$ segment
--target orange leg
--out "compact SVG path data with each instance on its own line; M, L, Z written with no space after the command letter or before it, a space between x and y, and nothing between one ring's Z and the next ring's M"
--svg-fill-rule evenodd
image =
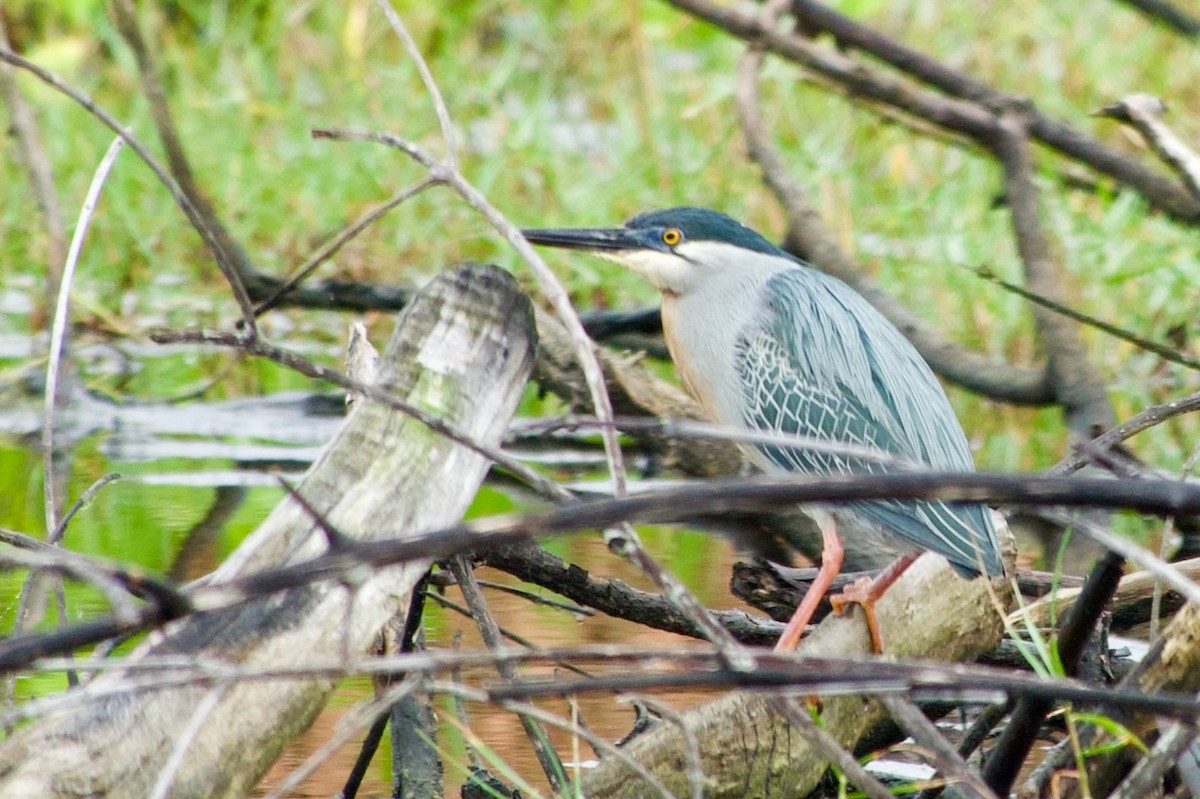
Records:
M874 654L881 654L883 650L883 641L877 622L875 603L885 592L908 568L917 559L918 555L905 555L894 561L874 578L864 578L847 587L842 593L829 598L834 611L840 615L844 613L849 604L859 604L863 609L871 638Z
M816 576L777 642L773 651L780 652L790 652L794 651L820 601L840 572L843 560L844 551L832 521L827 519L822 525L823 547L821 565Z

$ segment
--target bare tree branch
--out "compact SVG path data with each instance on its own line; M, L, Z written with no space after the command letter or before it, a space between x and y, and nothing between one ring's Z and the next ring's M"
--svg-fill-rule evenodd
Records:
M1053 258L1051 244L1042 224L1032 154L1026 134L1027 126L1022 111L1004 113L1000 119L1001 134L993 140L993 150L1004 171L1005 191L1011 215L1012 226L1030 290L1040 296L1061 302L1064 291L1060 269ZM1048 356L1048 372L1053 383L1055 398L1063 407L1068 425L1081 437L1087 437L1093 430L1106 428L1113 422L1113 413L1108 400L1104 382L1091 365L1076 322L1039 306L1034 306L1033 312L1039 335Z
M1195 197L1200 198L1200 157L1176 134L1161 119L1168 109L1161 99L1143 94L1136 94L1125 97L1115 104L1097 110L1094 115L1116 119L1132 126L1143 136L1161 159L1178 175Z
M793 0L793 10L798 20L810 30L827 30L844 46L861 50L949 95L995 110L1018 106L1028 109L1030 136L1039 142L1136 190L1154 206L1186 222L1200 221L1200 201L1176 182L1066 123L1043 114L1027 99L1006 94L978 81L959 69L954 69L897 42L813 0ZM691 11L737 35L745 37L752 32L745 15L715 14L707 0L669 0L687 10L703 7L703 12ZM793 59L795 54L783 52L778 42L767 46L774 52Z
M1200 20L1166 0L1120 0L1124 3L1153 21L1175 31L1181 35L1194 38L1200 36Z

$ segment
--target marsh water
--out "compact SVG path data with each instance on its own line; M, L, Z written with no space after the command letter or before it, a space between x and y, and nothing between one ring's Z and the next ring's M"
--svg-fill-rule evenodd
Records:
M75 551L118 561L184 583L210 572L262 520L282 495L271 472L299 476L337 429L344 408L341 395L288 390L223 401L191 399L175 402L118 401L74 388L55 416L55 490L60 508L68 506L105 475L119 473L72 519L63 544ZM42 429L43 409L39 397L10 382L0 406L0 527L41 537L44 533ZM682 639L602 615L586 617L532 603L527 599L490 588L486 595L502 626L543 646L620 642L669 647ZM681 529L644 529L645 543L712 607L739 607L727 588L734 550L721 539ZM519 722L511 714L484 706L468 706L471 727L486 746L537 787L545 784ZM290 747L263 785L264 791L329 740L343 715L374 690L367 678L345 680L311 729ZM545 542L554 553L600 576L614 576L644 588L649 583L609 551L595 534L582 534ZM559 479L574 481L599 477L597 449L587 440L546 449L515 451ZM425 632L428 647L449 647L460 633L462 647L481 647L471 621L433 602L426 604ZM612 740L629 731L634 719L629 705L595 697L582 699L579 710L590 729ZM329 796L339 791L358 752L359 733L292 796ZM453 715L447 702L439 706L447 795L456 797L468 762L461 735L447 719ZM491 483L483 486L469 512L473 517L532 506L531 500ZM69 581L66 586L67 620L80 620L109 610L98 591ZM2 632L12 633L25 572L0 573ZM390 796L389 752L385 741L359 796ZM62 690L67 684L63 673L44 673L17 681L17 700ZM29 619L43 629L58 624L53 595L34 595ZM596 755L584 744L556 731L551 735L564 758L586 762ZM518 582L507 575L481 568L480 579L510 585ZM669 697L679 707L696 703L703 695L682 693ZM546 702L545 708L571 716L565 702ZM466 678L485 682L493 676L479 673ZM459 601L457 589L449 587L445 597Z

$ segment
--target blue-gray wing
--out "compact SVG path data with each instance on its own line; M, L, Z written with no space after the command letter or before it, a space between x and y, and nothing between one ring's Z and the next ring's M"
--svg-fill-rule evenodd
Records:
M752 428L879 450L909 462L942 470L972 471L974 466L964 434L944 393L930 369L907 340L864 299L838 280L805 267L773 275L763 287L763 314L740 334L735 361L746 401L744 422ZM981 560L990 575L1002 572L990 511L982 504L948 505L942 502L863 501L850 506L857 516L917 548L940 552L963 574L978 574ZM817 474L835 474L894 471L902 466L858 455L775 445L756 445L763 467Z

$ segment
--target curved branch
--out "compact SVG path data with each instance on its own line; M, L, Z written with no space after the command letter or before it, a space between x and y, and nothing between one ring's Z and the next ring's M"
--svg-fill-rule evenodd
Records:
M1119 0L1151 20L1183 36L1194 38L1200 37L1200 20L1165 0Z
M924 54L907 47L813 0L793 0L792 11L806 30L827 31L842 45L861 50L911 76L952 96L997 109L1018 103L1029 108L1029 133L1032 138L1068 157L1092 168L1137 191L1156 208L1184 221L1195 223L1200 220L1200 201L1178 183L1064 122L1049 117L1036 110L1028 99L1007 95ZM701 0L670 0L677 5L708 4ZM725 27L736 35L744 35Z
M1003 169L1005 190L1018 251L1023 263L1029 291L1052 300L1059 300L1064 294L1059 266L1053 258L1051 244L1041 221L1032 150L1029 145L1026 120L1016 113L1004 113L1000 119L1002 134L996 141L993 152ZM1048 374L1053 383L1056 401L1062 405L1069 426L1082 438L1089 438L1094 430L1105 430L1113 421L1114 415L1106 393L1104 382L1089 361L1078 323L1035 303L1032 309L1039 337L1048 355Z
M1116 103L1098 110L1093 115L1115 119L1131 126L1141 134L1164 163L1175 172L1195 197L1200 198L1200 158L1161 118L1167 111L1167 105L1159 98L1143 94L1134 94L1125 97Z

